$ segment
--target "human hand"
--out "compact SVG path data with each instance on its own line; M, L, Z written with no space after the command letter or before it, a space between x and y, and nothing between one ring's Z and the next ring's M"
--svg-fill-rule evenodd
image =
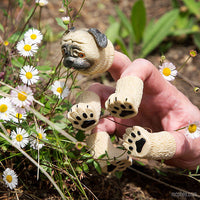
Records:
M192 139L185 136L185 129L179 131L175 131L187 126L189 122L200 121L200 112L198 108L190 102L188 98L179 91L172 84L165 80L153 64L144 59L137 59L132 63L125 55L115 51L115 55L113 64L109 71L115 80L117 80L122 77L129 76L138 76L144 83L143 95L138 114L137 116L129 119L122 119L111 117L101 119L94 132L105 131L111 134L115 133L117 135L121 137L124 134L127 127L138 126L150 129L153 132L168 131L175 138L176 146L176 152L172 159L165 162L168 164L179 167L191 169L195 169L200 162L200 138ZM102 106L105 105L105 102L109 96L113 93L115 89L101 84L95 83L88 89L100 95Z

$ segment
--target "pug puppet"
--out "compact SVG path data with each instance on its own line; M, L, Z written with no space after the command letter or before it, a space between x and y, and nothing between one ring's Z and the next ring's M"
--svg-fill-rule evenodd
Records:
M78 98L75 105L73 105L67 116L69 120L75 128L86 131L89 131L95 128L98 124L100 117L102 107L105 107L108 112L114 117L126 119L136 116L140 105L143 93L143 82L139 77L131 75L129 68L120 68L110 70L114 59L114 47L107 37L98 30L94 28L88 29L71 29L63 35L62 42L63 63L65 67L75 69L85 75L89 75L101 73L109 71L113 77L116 69L120 74L124 73L127 75L122 77L118 76L117 79L115 91L104 101L98 96L98 92L89 91L84 91ZM129 155L136 157L159 160L172 158L175 153L176 145L174 137L165 131L154 134L139 126L128 127L123 137L123 144L122 144L129 153L121 148L116 148L112 143L106 129L104 130L93 132L87 139L87 143L91 151L94 155L94 158L98 158L100 155L105 154L104 159L100 160L99 163L103 172L109 172L122 171L132 164ZM103 101L106 105L101 105Z

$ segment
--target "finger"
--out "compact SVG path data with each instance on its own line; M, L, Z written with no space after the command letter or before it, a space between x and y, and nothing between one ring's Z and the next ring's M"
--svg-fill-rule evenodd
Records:
M117 81L120 77L124 70L128 68L128 66L132 63L130 59L124 54L117 51L115 51L115 53L113 63L109 70L108 70L112 76L115 81Z
M176 152L173 158L165 162L167 164L182 168L186 168L192 170L196 169L199 164L200 166L200 148L199 144L200 142L200 138L193 139L188 137L182 132L172 132L170 133L174 136L176 143Z
M107 132L109 134L114 134L116 129L116 124L113 117L109 116L110 117L100 119L98 125L91 131L94 133L100 132L104 131L102 132Z
M156 93L160 93L161 91L165 90L170 87L170 89L173 89L169 86L172 86L169 82L164 79L159 71L152 63L145 59L137 59L132 62L130 60L127 56L119 52L115 51L115 54L113 63L109 71L114 79L117 80L120 78L127 76L136 76L142 79L145 84L145 87L149 89L147 91Z
M88 89L88 91L91 91L95 93L100 97L101 103L102 108L105 108L105 102L112 93L114 93L115 89L112 87L100 84L101 83L93 83Z

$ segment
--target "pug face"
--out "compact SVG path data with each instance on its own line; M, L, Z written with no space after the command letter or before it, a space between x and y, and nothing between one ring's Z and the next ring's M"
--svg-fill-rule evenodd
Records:
M63 56L63 63L65 67L75 69L84 74L91 74L95 67L98 67L99 63L101 63L105 56L105 50L107 46L107 39L105 35L101 33L96 29L81 29L77 30L72 30L67 33L63 35L61 47Z

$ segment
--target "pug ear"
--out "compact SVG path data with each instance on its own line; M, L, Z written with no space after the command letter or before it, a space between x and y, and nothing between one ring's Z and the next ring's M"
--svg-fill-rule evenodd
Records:
M90 28L88 31L94 38L98 46L98 47L103 48L105 48L107 45L108 41L106 35L101 33L98 29L94 28Z

